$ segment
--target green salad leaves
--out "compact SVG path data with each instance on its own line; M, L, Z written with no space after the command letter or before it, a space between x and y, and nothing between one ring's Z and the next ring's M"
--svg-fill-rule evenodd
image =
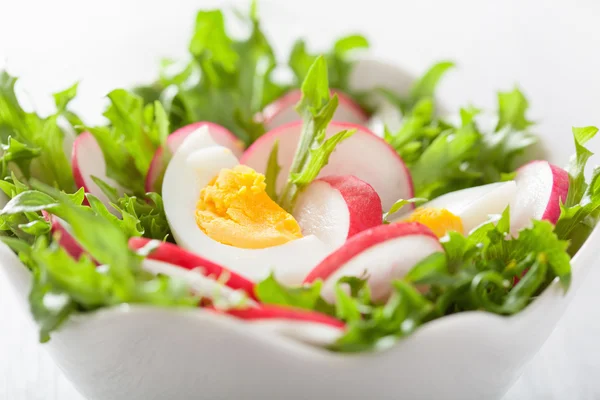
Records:
M385 138L398 152L410 169L415 187L415 197L434 198L451 191L500 181L505 174L509 174L525 160L517 159L536 142L536 137L527 130L532 123L525 117L529 105L523 94L517 89L507 93L502 92L498 93L498 109L496 118L484 115L481 121L477 121L482 111L472 107L465 107L460 110L460 122L455 123L442 119L436 114L435 89L444 74L452 68L453 64L449 62L442 62L433 66L419 79L415 82L407 98L401 98L388 91L383 91L389 101L396 105L403 115L403 123L396 132L386 131ZM485 118L497 121L495 128L485 126L491 124Z
M482 226L466 237L453 231L443 243L445 253L435 253L413 267L402 280L392 282L393 294L384 304L372 301L366 279L342 277L336 286L336 306L328 305L320 296L322 282L318 281L309 286L297 288L287 288L280 285L271 277L259 283L257 289L258 298L265 303L291 306L323 312L347 322L347 331L331 348L337 351L349 352L383 348L392 345L396 340L409 334L426 322L455 312L482 310L504 315L516 314L533 300L557 276L565 290L569 287L571 274L570 258L565 251L569 243L558 238L549 222L535 221L533 227L521 231L518 238L510 238L509 209L506 209L498 223L491 222Z
M95 137L105 157L107 169L106 170L107 176L113 179L128 192L140 195L145 192L145 179L152 159L157 149L165 144L170 131L168 118L160 102L156 101L144 106L142 98L123 89L117 89L108 94L110 105L103 115L111 122L109 126L86 127L88 131Z
M17 238L0 236L0 240L18 252L21 259L32 271L33 284L29 297L32 314L40 327L40 341L47 341L51 332L57 329L72 313L90 311L125 303L142 303L160 306L196 307L200 299L190 293L188 286L179 280L163 276L155 276L141 269L142 258L128 248L128 238L132 236L142 236L147 230L160 236L165 234L157 225L156 219L147 227L149 215L156 212L150 204L140 205L130 198L119 199L119 203L123 208L120 219L112 215L103 204L91 195L86 195L91 207L81 205L84 195L82 189L74 195L67 195L35 180L30 182L34 189L23 191L14 197L2 210L0 217L19 217L34 215L43 210L62 219L77 242L85 251L79 259L75 259L59 244L58 237L50 238L46 235L38 235L31 245ZM152 195L153 200L159 203L158 197ZM143 209L152 208L151 212Z
M195 30L189 45L190 60L183 62L164 60L161 65L160 78L152 84L136 88L147 104L159 100L164 105L172 130L197 121L208 120L224 126L249 145L264 133L265 129L257 115L263 108L291 89L299 87L306 77L311 66L319 55L307 52L304 40L299 39L292 48L287 65L276 58L273 48L261 27L258 17L256 2L251 3L249 15L239 14L250 32L248 36L241 39L232 37L227 31L223 12L219 10L201 11L197 14ZM369 47L367 40L359 35L350 35L335 42L332 50L325 55L331 87L349 92L348 80L352 65L352 55L355 51ZM276 69L289 70L294 75L292 80L277 79Z
M197 307L201 300L183 281L163 275L156 276L144 270L144 255L129 248L131 237L156 238L156 243L173 240L160 194L145 192L145 180L156 150L166 145L168 134L185 125L205 119L225 126L249 146L266 131L257 113L289 90L300 89L302 97L296 108L303 122L301 137L283 188L279 192L275 186L282 168L278 160L279 142L275 142L267 163L266 180L268 195L291 213L299 193L316 178L338 144L354 135L352 129L326 135L338 103L337 88L367 108L373 93L354 93L349 84L355 53L369 47L368 39L356 33L339 39L324 55L308 51L305 40L297 39L286 62L280 62L262 29L254 1L248 13L240 16L249 33L243 38L230 35L222 10L199 11L189 47L189 58L182 61L163 60L157 80L133 90L117 89L108 93L107 124L88 127L68 106L77 93L76 84L54 95L56 112L46 117L26 110L17 97L17 79L5 72L0 73L0 202L5 203L0 212L0 240L15 252L32 273L33 283L29 298L32 313L40 328L40 341L46 341L71 315L124 304L146 304L169 307ZM483 311L504 315L519 313L556 280L566 292L571 283L571 257L577 253L600 219L600 167L586 180L586 167L592 154L585 146L599 131L594 127L573 128L575 152L567 169L569 177L568 198L562 199L560 216L555 226L547 221L535 221L516 235L510 233L510 209L466 235L451 232L441 240L444 251L431 255L414 266L402 279L390 282L393 294L382 302L372 299L367 276L343 277L335 284L335 301L332 305L321 298L322 281L298 287L283 286L272 275L256 284L255 293L261 302L320 312L346 322L346 331L329 349L342 353L386 348L430 321L456 312ZM418 204L452 191L513 178L537 138L530 132L534 123L528 118L528 101L518 88L497 94L497 110L493 116L471 106L460 108L455 121L442 117L435 96L436 87L455 64L447 60L433 65L403 97L383 87L375 89L403 115L398 130L385 129L385 139L402 158L410 171L416 189L412 199L400 199L382 217L382 222L408 204ZM75 185L69 158L71 140L85 130L96 139L106 160L106 175L117 183L119 189L91 176L109 200L105 203ZM278 68L291 73L288 81L278 80ZM68 234L79 247L75 251L63 242Z
M9 171L13 171L27 179L34 175L47 184L70 192L74 190L75 186L68 158L64 151L65 139L66 134L61 125L73 128L72 124L78 124L82 121L68 109L69 102L77 95L77 84L53 96L57 107L56 113L47 117L42 117L35 113L25 111L19 102L15 90L17 79L3 70L0 74L0 171L3 177L10 176Z

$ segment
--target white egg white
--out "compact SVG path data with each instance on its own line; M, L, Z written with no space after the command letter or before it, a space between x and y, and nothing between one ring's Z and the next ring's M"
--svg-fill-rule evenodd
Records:
M464 232L467 233L484 223L490 220L494 215L501 214L512 201L515 197L517 188L515 181L508 181L479 186L448 193L424 204L422 207L427 208L431 208L446 209L455 215L461 218L463 224ZM399 220L406 218L406 216L402 216Z
M173 156L165 172L162 190L165 212L175 240L179 246L226 267L252 280L259 280L267 276L272 271L280 282L292 285L301 283L310 270L322 260L332 249L315 236L311 235L277 246L261 249L245 249L223 244L210 238L197 226L195 218L196 207L200 192L222 169L234 167L240 163L231 150L216 144L211 138L207 128L203 127L188 136Z

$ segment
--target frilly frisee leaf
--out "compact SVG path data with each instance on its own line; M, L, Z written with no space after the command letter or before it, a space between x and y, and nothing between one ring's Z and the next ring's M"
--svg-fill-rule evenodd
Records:
M422 98L432 98L441 79L446 73L449 70L456 65L450 61L443 61L435 64L421 77L414 83L410 91L410 96L413 105Z
M0 75L0 128L0 142L7 147L2 151L8 151L2 165L11 171L24 174L26 178L34 177L46 183L67 191L74 191L74 183L69 162L64 150L63 142L65 133L58 123L59 116L66 115L68 120L79 120L78 116L67 110L69 103L76 93L76 87L72 87L55 95L58 109L56 113L44 118L33 112L26 112L20 103L14 90L18 79L1 70ZM3 176L8 174L8 170L4 168ZM7 164L8 158L12 158L12 162Z
M514 88L511 92L499 92L497 96L498 102L498 122L496 128L496 132L507 126L515 130L520 131L524 130L534 123L526 118L526 113L529 106L527 99L524 95L518 88Z
M270 276L260 282L256 285L255 292L259 300L264 303L293 307L316 311L331 315L334 309L322 299L321 295L322 281L317 281L309 285L307 284L295 287L288 287L281 284L276 280L272 273Z
M109 93L110 104L104 114L111 123L110 127L104 126L88 127L87 130L94 136L102 151L106 162L106 172L108 176L116 181L124 188L133 193L144 194L145 177L153 157L157 149L165 144L169 131L169 124L166 113L159 101L144 106L142 98L131 92L121 89L116 89Z
M354 63L353 55L357 52L369 48L369 41L364 36L357 34L351 34L337 40L333 45L332 49L324 53L324 57L327 63L327 67L329 79L329 87L337 89L349 94L355 94L350 84L350 76ZM293 45L288 60L288 64L294 75L296 85L298 85L306 79L311 66L320 54L310 53L307 49L306 42L302 39L297 39Z

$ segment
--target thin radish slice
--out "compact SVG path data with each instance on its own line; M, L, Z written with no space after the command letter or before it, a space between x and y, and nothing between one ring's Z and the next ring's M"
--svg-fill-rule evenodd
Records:
M237 318L242 319L261 329L296 340L306 343L321 346L325 346L334 343L343 333L345 324L341 321L323 314L311 311L293 308L263 304L256 308L236 309L230 309L226 311L220 311Z
M260 118L265 125L265 128L269 131L287 123L298 121L302 119L294 107L300 100L302 96L300 89L296 89L287 93L266 107L261 114ZM333 121L344 122L358 124L365 124L369 117L363 109L347 95L340 91L332 90L332 94L337 94L339 102L335 113L333 117Z
M359 125L335 122L331 122L327 129L327 138L343 130L357 129L353 136L340 143L330 157L329 162L320 172L319 177L324 177L334 175L352 175L371 185L377 192L381 199L383 209L387 210L399 199L408 199L413 197L413 186L410 174L402 160L391 146L364 127ZM280 127L265 134L246 150L240 161L261 173L265 173L269 156L275 141L279 140L278 163L282 167L276 184L280 191L287 179L289 171L301 134L302 122L295 122Z
M511 218L511 230L513 234L530 225L532 220L546 220L555 224L560 215L560 204L566 200L569 188L569 177L567 172L561 168L544 161L532 161L517 170L517 174L515 179L517 187L516 195L510 206Z
M142 262L142 268L149 272L156 275L161 274L182 280L187 283L192 291L203 298L210 300L210 304L216 304L220 307L234 307L243 304L247 306L257 306L256 302L248 297L245 292L239 289L234 289L206 276L198 269L189 269L167 262L159 261L148 258Z
M58 238L57 241L60 246L72 257L75 259L79 259L86 252L76 239L71 234L69 225L61 219L53 215L48 214L46 217L51 223L51 231L53 235Z
M322 296L327 302L335 302L335 285L339 279L345 276L366 277L374 300L386 299L391 290L391 282L396 279L400 279L417 263L431 254L444 251L437 238L430 229L420 223L397 223L388 225L382 225L362 232L352 237L341 247L326 258L315 268L308 275L305 279L305 283L310 283L318 279L323 279Z
M88 132L84 132L77 137L73 143L72 158L72 165L74 178L75 182L78 187L83 187L85 192L93 195L105 204L113 212L112 208L109 205L110 201L97 184L90 178L94 176L102 180L116 189L121 196L126 191L115 181L106 175L106 162L101 148L92 134Z
M353 176L330 176L313 181L302 193L299 197L293 215L301 227L304 235L313 235L336 248L342 245L347 239L364 230L382 224L382 210L381 199L371 185Z
M51 214L42 209L41 213L45 220L51 223L51 234L55 237L57 242L69 255L75 259L79 259L82 254L86 252L83 248L71 234L69 224L57 216Z
M209 122L201 121L182 127L171 134L167 139L167 143L168 151L165 152L163 148L159 148L156 152L151 163L146 179L145 187L147 192L159 192L166 167L171 157L187 137L192 133L201 128L208 128L208 134L215 144L225 147L230 149L236 157L240 157L244 150L242 142L232 133L222 126Z
M190 270L195 270L200 272L206 277L221 282L226 286L235 290L240 290L244 292L252 299L256 300L254 289L255 283L226 268L219 265L196 254L187 251L173 244L167 243L158 243L157 247L147 258L153 260L160 261L171 264ZM132 238L129 242L131 248L135 250L141 249L153 241L145 238Z

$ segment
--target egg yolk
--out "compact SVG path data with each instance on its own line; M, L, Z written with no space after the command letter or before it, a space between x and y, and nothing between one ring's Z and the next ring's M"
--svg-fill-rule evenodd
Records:
M453 214L449 211L445 209L429 208L418 208L404 221L411 222L418 222L430 228L437 237L443 237L450 231L455 231L460 233L464 233L462 221L459 217Z
M246 166L239 165L231 169L224 169L201 191L195 214L196 222L199 227L207 236L221 243L241 248L257 249L280 245L302 237L301 229L296 220L269 197L266 192L265 176Z

